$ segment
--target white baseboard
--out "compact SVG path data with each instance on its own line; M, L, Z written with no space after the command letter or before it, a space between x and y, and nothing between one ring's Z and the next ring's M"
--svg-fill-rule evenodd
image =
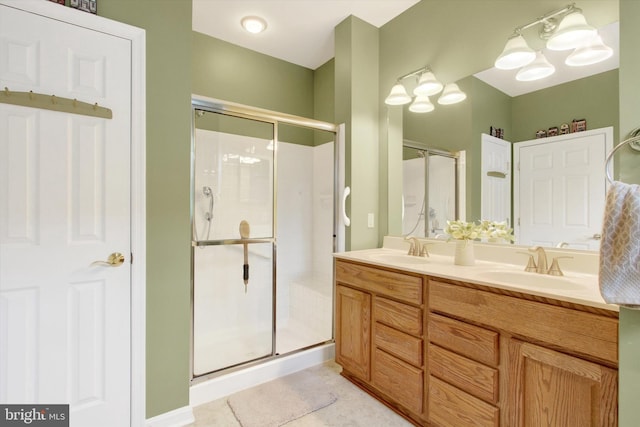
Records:
M186 406L159 415L146 420L145 427L181 427L193 423L195 420L191 406Z
M193 407L216 400L234 393L296 372L334 359L335 353L335 344L332 343L310 349L306 351L280 358L225 375L191 386L190 391L190 406Z

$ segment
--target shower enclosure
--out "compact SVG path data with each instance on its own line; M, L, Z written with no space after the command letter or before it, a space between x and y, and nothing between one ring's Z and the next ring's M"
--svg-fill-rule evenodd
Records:
M333 280L332 257L335 243L336 127L331 124L242 107L193 100L192 170L192 380L226 372L231 368L247 366L333 341Z
M411 235L419 237L437 237L444 236L444 230L447 220L462 219L463 211L461 203L464 186L461 176L462 171L461 162L464 158L464 152L455 153L429 148L424 148L421 144L405 140L403 146L403 235Z

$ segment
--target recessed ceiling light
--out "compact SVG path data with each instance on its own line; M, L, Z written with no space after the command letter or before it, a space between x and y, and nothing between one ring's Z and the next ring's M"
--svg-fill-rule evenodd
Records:
M266 29L267 25L266 21L262 18L255 16L247 16L241 19L241 23L242 27L247 31L251 33L256 34L263 32Z

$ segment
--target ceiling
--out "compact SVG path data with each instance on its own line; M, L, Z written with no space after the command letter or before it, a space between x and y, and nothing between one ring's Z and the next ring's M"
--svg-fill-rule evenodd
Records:
M193 0L193 30L282 60L315 70L334 57L334 28L348 16L353 15L375 26L380 27L417 3L420 0ZM600 64L579 68L564 66L563 61L569 52L544 51L545 56L556 66L556 73L550 77L534 82L519 82L514 79L517 70L509 71L499 70L494 68L477 73L475 76L510 96L515 96L553 86L572 80L618 68L619 64L618 47L619 24L615 23L599 29L605 43L615 50L614 56ZM248 33L241 28L240 19L250 15L258 15L267 21L267 31L256 35Z
M348 16L353 15L379 28L418 2L420 0L192 0L193 6L192 30L314 70L334 57L334 28ZM241 18L250 15L260 16L267 21L267 30L257 35L246 33L240 26Z

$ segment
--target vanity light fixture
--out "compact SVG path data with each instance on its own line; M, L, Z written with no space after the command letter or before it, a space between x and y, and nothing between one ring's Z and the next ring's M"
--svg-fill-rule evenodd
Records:
M574 7L562 20L557 28L549 38L546 45L549 50L566 50L575 49L587 40L591 39L597 34L597 30L593 27L587 24L586 20L581 10Z
M517 73L516 79L520 81L528 81L545 77L554 73L555 69L544 57L540 52L536 54L528 45L522 34L523 31L539 24L543 25L538 34L541 39L546 40L546 48L553 51L576 49L566 60L567 65L577 66L590 65L608 59L613 53L611 49L602 42L597 33L596 29L588 24L581 10L572 3L562 8L548 13L527 24L517 27L508 40L503 50L494 63L495 67L499 69L508 70L532 66Z
M402 105L410 103L412 98L408 95L405 88L401 82L399 81L392 87L391 91L385 100L386 104L395 106L396 105Z
M434 74L429 67L424 67L399 77L396 84L392 88L385 100L386 105L403 105L411 103L408 109L412 112L423 113L434 111L435 107L428 97L443 92L437 102L442 105L449 105L466 99L466 94L463 93L455 83L444 86L441 82L437 80ZM403 83L404 80L411 77L416 78L415 87L412 92L415 97L412 103L412 97L407 93L407 89Z
M549 76L555 72L555 68L546 58L541 52L538 52L534 61L520 69L516 75L516 80L521 81L532 81L541 79Z
M428 96L424 95L417 95L413 103L409 107L409 111L419 113L424 113L434 111L435 107L431 102Z
M580 47L579 47L566 58L565 63L570 66L582 66L594 64L605 60L613 55L613 49L603 43L602 39L598 34L589 41Z
M457 103L463 101L467 97L465 93L461 91L456 83L450 83L445 86L443 91L437 102L441 105L449 105Z
M508 40L503 51L495 62L495 67L499 69L510 70L522 67L528 64L534 60L536 56L535 51L529 47L523 36L519 33L514 33Z
M266 22L263 18L256 16L246 16L241 19L241 26L248 32L253 34L257 34L262 32L268 27Z

